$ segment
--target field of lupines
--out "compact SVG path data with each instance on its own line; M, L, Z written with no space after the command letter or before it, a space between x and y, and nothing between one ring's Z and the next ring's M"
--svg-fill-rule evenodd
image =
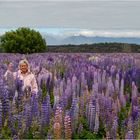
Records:
M43 54L22 55L18 54L0 54L0 138L5 139L9 138L20 139L44 139L42 138L51 139L140 139L140 64L140 54L92 54L88 53L78 54L63 54L45 53ZM22 82L17 79L14 82L11 76L7 82L3 81L3 76L7 68L7 62L13 62L15 67L15 71L17 71L19 61L26 57L30 64L32 70L36 76L39 88L37 96L33 93L30 98L25 98L25 91L21 91ZM15 91L18 92L18 97L14 98Z

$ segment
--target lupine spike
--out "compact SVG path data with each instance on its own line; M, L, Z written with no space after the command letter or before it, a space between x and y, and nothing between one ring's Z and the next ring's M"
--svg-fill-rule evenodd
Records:
M2 104L0 99L0 131L2 128Z
M64 120L65 134L65 139L71 139L72 137L72 131L71 124L71 120L70 116L66 114Z

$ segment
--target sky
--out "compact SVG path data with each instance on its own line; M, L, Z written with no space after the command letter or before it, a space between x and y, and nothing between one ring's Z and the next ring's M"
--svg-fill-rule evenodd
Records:
M32 27L37 28L44 28L51 29L53 33L61 30L66 29L76 30L75 32L76 34L78 29L80 33L88 35L97 34L101 34L103 30L103 35L112 35L112 33L116 35L120 34L120 36L140 36L140 0L83 0L23 0L0 0L0 28L14 28L24 26Z

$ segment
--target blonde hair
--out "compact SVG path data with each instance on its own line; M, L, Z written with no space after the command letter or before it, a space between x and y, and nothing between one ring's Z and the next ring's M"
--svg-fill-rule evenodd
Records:
M20 70L20 65L25 64L27 64L29 70L30 68L30 66L28 61L26 60L28 59L24 59L20 61L18 67Z

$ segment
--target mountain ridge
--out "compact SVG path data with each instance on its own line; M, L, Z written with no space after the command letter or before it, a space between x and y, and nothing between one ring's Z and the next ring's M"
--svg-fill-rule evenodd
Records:
M140 38L136 37L98 37L100 36L92 37L92 36L90 37L82 35L78 35L74 36L73 34L73 36L63 37L63 38L55 36L45 35L44 37L48 45L69 45L67 44L75 45L86 44L101 43L114 43L112 42L121 43L137 44L140 44Z

